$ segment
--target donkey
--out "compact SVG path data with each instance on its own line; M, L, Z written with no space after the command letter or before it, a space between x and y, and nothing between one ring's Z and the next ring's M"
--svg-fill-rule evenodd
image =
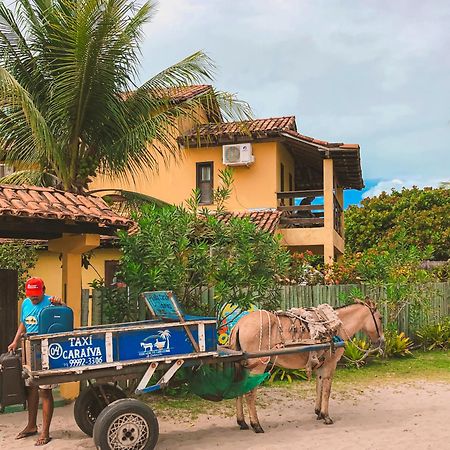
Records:
M299 320L295 323L288 317L265 311L256 311L248 314L238 321L230 336L230 345L232 349L252 352L283 347L286 337L291 337L294 329L297 334L295 338L309 339L309 334L303 330ZM246 366L252 374L261 374L269 367L276 366L289 369L305 368L314 360L314 366L309 366L316 374L316 395L315 412L318 421L322 419L326 425L334 423L329 414L329 402L332 380L337 364L344 352L344 348L337 348L334 352L327 350L317 352L316 357L311 361L309 353L295 353L248 360ZM373 343L381 349L384 344L384 338L382 326L382 318L375 304L368 299L346 306L335 309L342 324L338 329L337 335L345 341L351 339L356 332L363 331ZM250 423L255 433L264 433L257 416L256 403L256 388L245 395L249 413ZM249 429L244 417L242 397L237 397L236 402L236 418L241 430Z

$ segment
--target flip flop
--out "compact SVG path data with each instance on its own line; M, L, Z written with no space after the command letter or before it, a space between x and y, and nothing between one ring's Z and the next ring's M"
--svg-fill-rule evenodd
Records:
M38 439L35 444L35 446L42 446L47 444L53 439L50 437L46 437L48 438L38 438Z
M35 431L25 432L21 432L17 435L15 439L17 440L29 437L38 434L38 432L36 429Z

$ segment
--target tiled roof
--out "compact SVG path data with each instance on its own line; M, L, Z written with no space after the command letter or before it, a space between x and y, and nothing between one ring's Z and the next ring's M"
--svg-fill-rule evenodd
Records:
M286 117L260 119L238 122L229 122L202 124L192 129L183 136L188 139L193 138L212 137L219 138L223 136L238 135L244 136L247 135L257 135L289 130L296 131L295 116L288 116Z
M10 216L23 217L38 219L51 219L93 223L99 225L116 227L121 228L129 228L134 222L127 218L120 216L110 209L106 203L98 197L90 195L81 195L50 188L31 186L0 185L0 217Z
M333 143L311 137L301 134L294 130L282 130L284 135L288 135L306 142L331 149L335 148L348 149L358 149L361 147L357 144Z
M262 211L255 211L233 212L229 212L221 213L218 217L222 222L227 223L233 218L247 218L259 228L270 233L274 233L279 223L282 212L275 210L266 210Z
M323 182L321 175L322 171L321 162L322 158L332 158L335 163L335 169L343 188L362 189L364 185L361 168L360 155L360 146L356 144L350 144L330 142L300 134L297 130L294 116L262 119L240 122L213 123L198 125L179 138L179 143L191 147L207 147L272 139L280 140L291 150L295 159L305 165L303 160L308 154L310 162L314 158L317 175L313 183L304 178L305 172L299 173L295 180L295 185L303 189L320 189Z
M194 85L190 86L176 88L171 88L165 91L171 99L176 102L181 102L205 93L213 88L209 85Z
M169 98L175 102L179 102L183 101L188 100L197 96L205 93L212 89L212 85L191 85L189 86L180 87L174 88L163 88L158 90L154 90L150 91L154 97ZM125 100L132 95L133 91L128 91L121 94L121 95Z

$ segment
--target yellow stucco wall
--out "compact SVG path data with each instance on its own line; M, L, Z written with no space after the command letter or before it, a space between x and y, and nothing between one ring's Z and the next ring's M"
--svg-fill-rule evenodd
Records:
M61 282L62 278L61 262L59 258L59 254L46 251L40 251L38 261L31 275L42 277L46 285L46 290L48 294L62 297L62 286ZM103 278L104 276L105 260L116 260L120 259L120 253L118 249L99 248L93 251L93 255L91 259L91 263ZM89 283L100 276L90 267L87 270L82 268L82 288L89 288Z
M281 163L284 167L284 191L290 191L289 180L289 175L293 176L292 177L292 183L293 185L292 190L295 190L294 177L295 174L294 169L294 160L292 156L283 144L277 143L277 162L276 166L277 174L277 191L281 191Z
M146 173L132 181L96 179L91 188L117 188L136 191L152 196L172 204L180 204L190 197L193 190L196 186L196 163L203 162L214 162L214 177L213 181L215 189L220 183L219 172L226 167L222 162L222 146L202 148L189 148L182 151L180 159L176 161L172 159L167 165L160 164L159 173ZM239 211L255 208L267 208L276 206L276 192L279 188L279 162L283 161L286 167L285 172L285 186L288 187L288 173L293 173L293 161L287 151L275 141L271 142L253 143L252 146L255 162L248 167L244 166L236 166L232 167L234 178L233 190L227 205L228 210Z

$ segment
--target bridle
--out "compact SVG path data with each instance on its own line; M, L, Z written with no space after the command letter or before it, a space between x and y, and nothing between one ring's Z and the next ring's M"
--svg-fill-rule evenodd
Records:
M376 306L374 307L363 301L359 301L359 303L367 307L369 310L375 326L377 334L379 339L381 339L381 335L379 326L375 317L375 312L377 311L377 307Z

